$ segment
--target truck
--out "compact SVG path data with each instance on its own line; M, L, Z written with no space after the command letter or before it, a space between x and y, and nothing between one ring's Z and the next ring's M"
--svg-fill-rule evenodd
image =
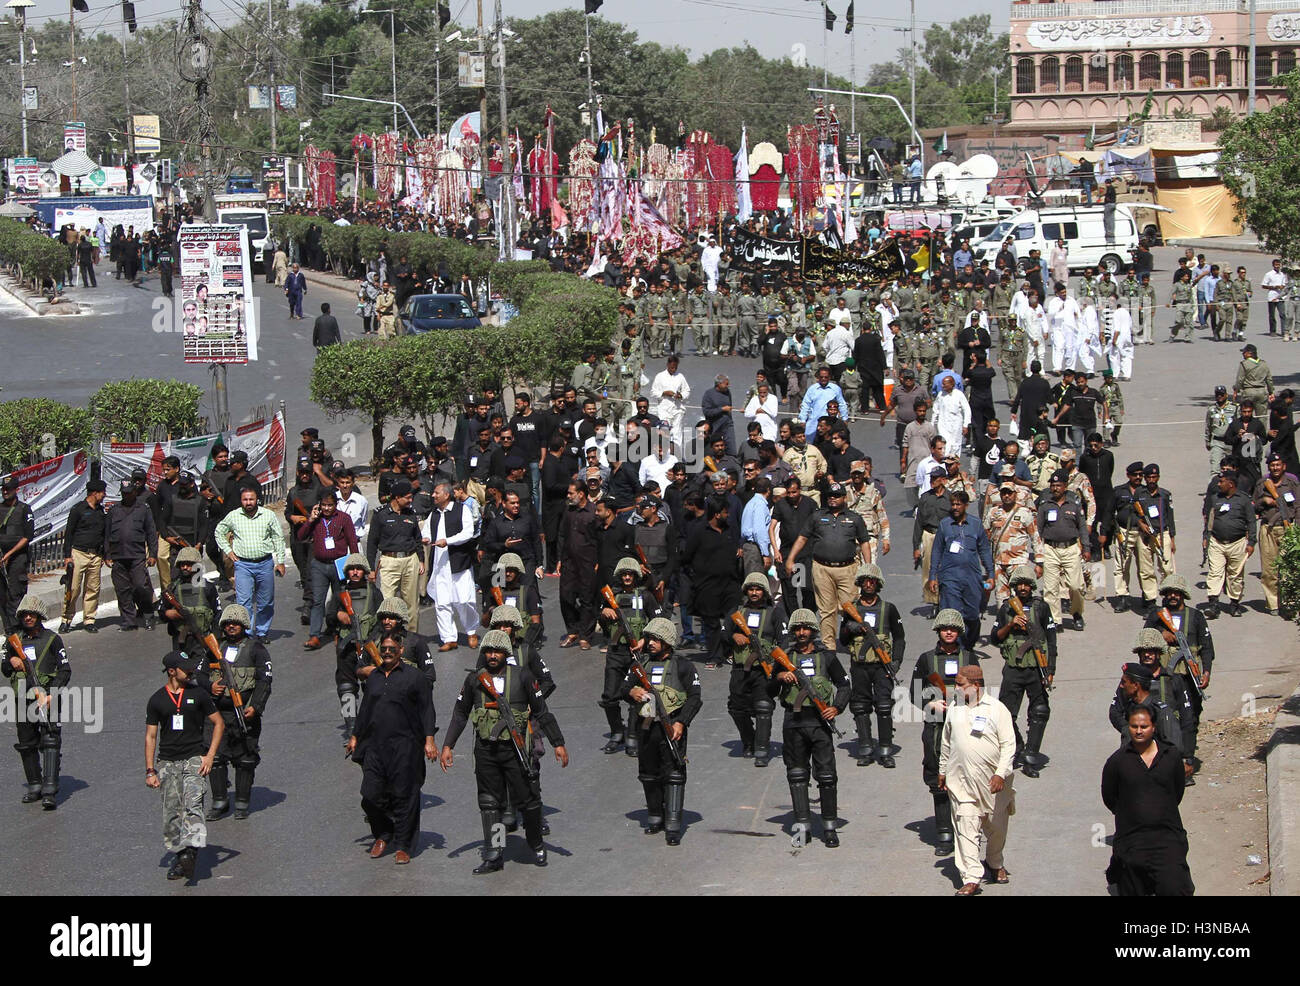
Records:
M269 213L267 207L267 197L263 192L249 192L213 196L219 223L245 226L248 231L253 263L263 263L263 251L269 236Z

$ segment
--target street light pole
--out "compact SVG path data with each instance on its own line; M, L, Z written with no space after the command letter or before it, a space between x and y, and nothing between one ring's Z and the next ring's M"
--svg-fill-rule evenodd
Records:
M507 110L505 36L501 5L501 0L495 0L496 43L499 68L499 94L503 164L500 188L502 233L501 242L501 260L507 260L513 257L514 238L513 234L514 218L513 163L509 135Z
M21 111L22 147L23 156L28 157L28 125L25 74L25 21L26 9L34 5L33 0L8 0L5 7L14 11L18 22L20 41L20 89Z
M272 154L278 154L277 125L277 115L278 93L276 84L275 61L275 52L273 38L273 16L274 0L267 0L268 12L268 43L270 52L269 61L269 86L268 91L270 102L270 122Z
M70 34L71 64L72 110L72 119L77 121L78 115L77 67L75 21L75 9L72 0L69 0Z
M366 14L388 14L390 18L390 33L391 37L390 60L393 112L393 133L398 133L397 98L396 69L395 53L396 49L395 22L395 12L394 8L381 9L367 8L359 13Z
M586 66L588 96L587 103L587 108L589 119L589 135L594 144L597 138L596 131L592 58L589 23L591 14L584 13L585 46L584 51Z
M440 71L441 55L442 29L440 25L435 42L435 134L441 134L441 75Z
M1248 63L1248 86L1247 115L1251 117L1255 112L1257 78L1256 73L1256 0L1249 0L1249 40Z

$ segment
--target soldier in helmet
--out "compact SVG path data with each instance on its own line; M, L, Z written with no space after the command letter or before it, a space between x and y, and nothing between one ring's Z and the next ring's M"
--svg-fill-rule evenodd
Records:
M785 712L783 727L783 756L792 798L796 839L802 840L809 834L811 826L809 783L814 776L819 787L822 821L822 841L829 848L838 847L837 820L837 780L833 738L828 724L848 706L850 689L848 677L834 651L824 648L819 638L820 624L818 615L809 609L798 609L790 616L789 627L793 640L789 656L809 680L816 697L829 706L821 713L791 671L776 669L769 688L774 695L779 693Z
M961 638L966 628L961 612L945 608L938 613L932 625L938 639L934 648L919 655L913 671L910 688L914 705L924 713L922 730L923 780L931 791L935 812L936 838L935 856L948 856L955 850L950 796L938 785L940 748L943 726L950 700L955 698L956 679L959 669L979 663L979 654L962 646Z
M488 616L486 625L491 629L505 633L511 643L511 650L505 662L510 666L526 668L532 675L543 699L548 699L557 687L553 677L538 648L528 640L524 633L522 616L514 605L505 604L494 608ZM542 738L535 730L531 732L529 752L536 775L534 780L540 798L540 768L544 753ZM517 826L515 807L508 799L502 815L508 832L514 832ZM542 835L550 835L549 825L543 814L542 825ZM486 666L481 656L475 668L481 670Z
M680 844L685 790L687 728L702 706L700 680L689 662L678 661L674 653L678 640L676 626L664 617L655 617L645 624L640 637L632 646L654 691L653 695L642 688L636 675L629 669L622 683L620 697L629 702L638 716L638 775L643 785L647 808L648 836L664 832L668 846ZM655 704L660 703L670 723L667 734L656 717ZM681 761L673 757L670 738Z
M483 862L473 871L477 876L503 870L505 831L502 817L508 798L523 815L525 837L538 866L547 866L547 853L543 843L541 794L530 772L525 770L503 715L509 715L526 740L529 730L539 729L546 734L562 767L567 766L568 756L560 728L542 696L536 680L527 669L507 663L514 651L508 634L493 629L484 635L478 653L484 670L470 671L455 704L440 758L444 772L454 764L453 747L468 723L475 731L474 757L479 806L484 834ZM491 675L493 690L509 708L502 710L491 696L479 676L484 673Z
M628 756L636 756L638 742L633 709L628 712L626 733L622 715L621 692L630 664L632 651L648 623L660 615L660 610L654 595L641 587L642 577L641 567L635 558L622 558L615 566L612 587L622 613L635 640L624 640L617 613L608 606L602 607L601 615L609 641L606 657L603 693L599 704L605 711L610 729L610 738L602 751L607 754L614 754L623 746Z
M1155 628L1143 627L1137 633L1133 647L1139 663L1150 669L1152 680L1148 688L1151 698L1169 708L1177 728L1176 732L1166 726L1167 735L1162 734L1160 738L1172 743L1182 750L1193 750L1195 745L1195 726L1190 697L1181 675L1172 673L1166 661L1167 651L1163 636ZM1109 712L1110 722L1127 739L1127 713L1129 702L1122 687L1118 687ZM1159 728L1163 723L1154 715L1153 722Z
M240 821L248 816L255 770L260 760L259 743L265 709L272 687L272 664L265 646L249 634L253 624L248 612L241 604L226 605L220 615L219 649L232 674L242 707L242 728L237 715L233 697L228 691L218 668L198 672L198 681L210 691L225 724L224 732L209 777L213 800L207 814L207 820L217 820L230 808L228 764L235 767L234 817Z
M361 660L360 653L365 641L371 636L377 619L376 610L382 597L375 583L368 578L370 567L364 556L354 552L345 559L343 571L344 579L339 591L340 598L336 618L340 626L340 633L336 643L336 665L335 680L346 731L352 734L358 707L358 681L356 669ZM349 597L355 620L341 603L344 593Z
M768 690L767 652L785 635L787 615L783 604L772 600L766 575L752 572L743 580L741 604L732 615L727 642L733 667L729 684L728 711L739 730L743 757L754 757L756 767L767 767L770 757L770 737L774 704ZM738 617L748 632L742 632L735 622Z
M854 613L860 621L849 615L846 606L838 638L851 656L850 675L852 686L850 705L857 731L857 765L866 767L876 760L884 768L894 768L892 707L894 682L889 668L883 663L880 652L888 656L893 669L901 665L905 643L905 628L896 606L880 597L886 580L876 564L863 564L858 567L855 577L859 590L859 597L853 604ZM871 714L874 709L880 736L879 748L872 740Z
M427 637L408 628L409 610L404 601L394 596L383 600L375 610L376 624L370 639L377 646L383 635L401 636L403 648L402 661L420 670L428 682L431 692L436 682L436 668ZM372 658L362 652L357 655L358 664L356 674L359 681L364 683L377 667Z
M0 668L16 696L15 709L21 704L24 714L16 716L17 742L14 747L20 755L26 782L26 791L21 799L24 804L41 800L44 810L55 810L61 761L61 731L58 721L58 703L53 700L51 689L62 689L70 682L71 670L64 644L60 636L43 627L44 608L36 595L28 593L16 602L16 613L19 629L17 634L9 636L5 643L5 660ZM15 637L21 644L21 651L15 647Z
M1194 672L1187 664L1178 642L1179 633L1184 638L1200 672L1196 679L1201 691L1208 688L1215 655L1214 644L1205 614L1200 610L1186 604L1191 593L1186 578L1177 574L1165 575L1159 587L1163 606L1152 610L1143 625L1160 631L1166 644L1165 664L1172 672L1182 676L1190 702L1192 724L1189 736L1190 742L1182 752L1188 761L1200 765L1195 756L1196 739L1203 702L1193 681Z
M999 605L992 633L1005 662L999 696L1010 712L1016 736L1016 752L1014 766L1021 766L1026 777L1038 777L1042 761L1040 747L1050 714L1047 690L1054 679L1057 655L1057 628L1046 602L1035 597L1037 582L1032 568L1025 565L1012 570L1009 588L1013 596ZM1029 701L1027 738L1023 740L1016 721L1022 699L1027 693ZM1040 652L1046 661L1046 681L1037 661ZM1024 615L1016 611L1017 605Z
M523 559L515 552L506 552L499 558L496 566L500 573L500 585L493 585L494 592L485 598L485 602L493 602L496 588L500 590L501 602L488 607L482 615L482 626L488 626L491 613L499 605L507 605L515 608L524 622L521 633L525 641L532 646L537 645L542 634L543 626L542 602L535 582L528 579Z
M206 663L209 658L202 636L216 631L216 620L220 607L216 586L202 578L202 556L196 548L186 546L176 554L172 571L173 579L158 603L158 613L166 622L175 649L195 657ZM181 612L168 602L168 595L180 604L191 617L200 635L196 637Z

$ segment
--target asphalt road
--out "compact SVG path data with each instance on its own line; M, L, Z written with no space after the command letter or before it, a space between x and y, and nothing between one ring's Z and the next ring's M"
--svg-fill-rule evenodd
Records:
M931 800L920 778L919 721L897 724L898 770L855 767L847 741L839 760L842 847L794 847L787 834L791 803L779 757L764 771L741 759L725 705L727 672L701 672L705 703L691 731L685 838L676 850L639 832L645 810L633 760L601 754L605 719L597 706L603 657L596 651L561 650L555 579L544 583L550 640L543 651L560 687L551 700L573 758L565 771L548 758L542 784L551 826L551 864L545 871L526 866L522 837L512 837L504 874L472 878L480 837L468 737L450 775L432 766L425 784L421 844L411 867L365 858L369 840L359 805L360 769L344 759L330 651L307 654L293 609L292 567L281 589L271 648L276 673L250 820L213 822L200 864L201 893L624 893L638 891L729 894L790 892L944 894L957 886L954 864L932 856ZM76 725L65 727L63 784L57 813L19 804L21 774L14 754L0 755L0 824L14 845L41 845L42 851L7 856L5 892L70 894L181 894L197 892L166 881L157 794L143 786L143 706L162 681L163 633L119 635L110 625L95 638L74 630L67 639L76 685L103 689L102 731L88 736ZM1045 749L1052 761L1039 779L1016 777L1017 805L1006 850L1012 884L985 890L992 895L1103 894L1111 820L1098 795L1101 765L1116 743L1105 713L1139 620L1090 602L1086 632L1064 631ZM106 378L163 374L206 384L207 369L181 364L179 336L156 333L149 326L151 292L113 283L94 296L94 315L36 320L0 311L0 337L9 342L5 397L39 394L80 401ZM1124 386L1129 415L1116 456L1119 469L1131 458L1159 461L1181 522L1179 569L1196 585L1198 500L1208 475L1201 437L1204 411L1216 383L1232 383L1240 346L1215 344L1202 334L1196 342L1139 347L1134 380ZM1219 653L1207 716L1237 715L1248 700L1273 705L1297 684L1294 628L1264 615L1254 559L1246 585L1252 612L1214 624ZM265 300L261 364L230 370L231 409L282 398L290 403L290 431L317 422L331 443L348 427L302 411L310 362L309 322L289 322L275 292L260 288ZM892 428L858 422L853 443L873 457L887 484L895 550L883 559L886 592L904 614L909 639L901 676L933 639L921 611L919 577L911 568L904 496L890 469ZM1262 304L1253 315L1250 335L1272 366L1279 388L1297 383L1296 346L1269 340ZM435 702L443 726L472 655L465 649L439 656ZM719 371L730 373L738 399L752 377L752 362L687 359L683 368L698 395ZM1213 865L1216 845L1198 838L1200 786L1190 789L1182 809L1194 846L1191 871ZM335 302L347 332L359 331L344 293L318 287L307 296L312 309L324 298ZM1223 253L1220 263L1245 263L1256 280L1268 266L1264 255ZM1162 292L1174 251L1158 252ZM988 659L989 682L997 685L1001 661Z

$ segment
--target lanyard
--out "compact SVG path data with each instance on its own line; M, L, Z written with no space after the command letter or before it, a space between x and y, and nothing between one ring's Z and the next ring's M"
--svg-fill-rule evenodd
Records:
M165 689L167 696L174 704L178 713L181 713L181 708L184 690L183 686L180 692L175 694L174 697L170 689Z

